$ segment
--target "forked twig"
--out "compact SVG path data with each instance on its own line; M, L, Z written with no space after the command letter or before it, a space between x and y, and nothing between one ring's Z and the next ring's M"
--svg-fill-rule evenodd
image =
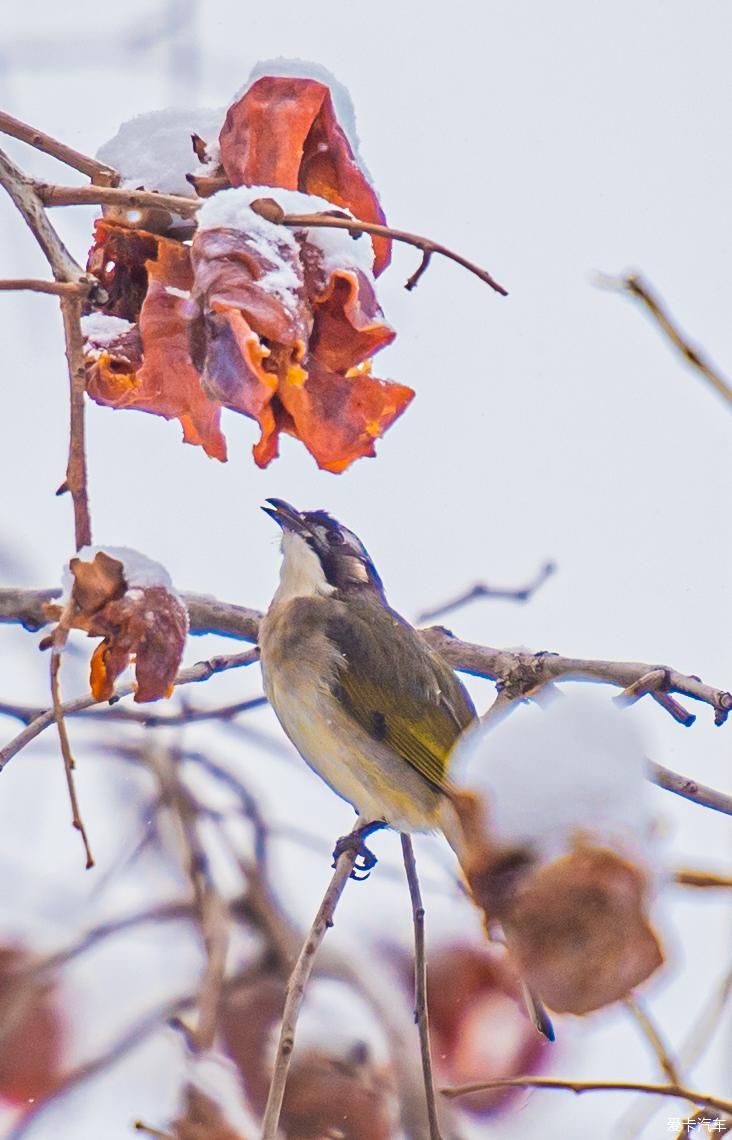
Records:
M296 1026L307 983L313 968L316 955L328 928L332 926L335 909L353 869L356 856L356 850L345 850L338 859L335 870L288 981L281 1027L269 1091L263 1119L261 1140L277 1140L279 1124L287 1078L294 1046Z
M508 600L523 603L529 601L534 594L554 572L556 568L553 562L547 561L539 570L532 580L522 587L512 588L495 587L483 582L477 583L462 593L439 606L422 612L414 619L420 624L434 620L467 604L474 600L485 598Z
M414 975L415 987L415 1020L418 1028L429 1128L430 1140L442 1140L437 1111L430 1044L425 947L424 910L411 837L403 832L400 837L404 864L412 906L414 933L415 961Z

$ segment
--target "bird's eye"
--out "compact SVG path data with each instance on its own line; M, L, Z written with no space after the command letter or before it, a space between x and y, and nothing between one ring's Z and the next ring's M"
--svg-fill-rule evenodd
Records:
M343 535L338 529L331 529L327 531L326 536L327 542L332 546L342 545L346 541Z

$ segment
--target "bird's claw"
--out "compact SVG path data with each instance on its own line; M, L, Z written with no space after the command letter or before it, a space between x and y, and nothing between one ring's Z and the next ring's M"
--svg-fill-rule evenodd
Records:
M368 878L372 870L378 862L377 858L367 846L362 835L355 831L338 839L333 850L333 869L337 864L338 860L343 853L351 852L355 854L353 866L349 876L356 881L362 881Z

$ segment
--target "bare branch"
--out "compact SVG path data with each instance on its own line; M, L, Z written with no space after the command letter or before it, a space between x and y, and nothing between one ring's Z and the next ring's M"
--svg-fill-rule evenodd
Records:
M649 1044L665 1077L671 1085L679 1086L682 1082L681 1076L667 1046L664 1041L658 1028L639 999L635 995L631 994L623 1000L626 1007L636 1022L641 1032Z
M213 1047L217 1026L219 1005L224 983L226 960L229 941L230 915L228 906L218 890L210 870L207 853L199 834L198 826L199 806L179 775L179 758L174 753L153 746L145 751L145 758L159 784L162 801L174 815L183 853L183 863L191 884L196 915L206 955L206 963L197 1000L197 1022L195 1030L188 1029L187 1036L190 1045L197 1051L205 1051Z
M732 796L694 781L656 763L650 763L650 779L658 786L699 805L732 816Z
M405 833L400 835L404 863L412 906L414 932L415 962L414 976L415 980L415 1020L418 1028L429 1128L430 1140L442 1140L437 1111L429 1033L429 1014L427 996L427 983L425 949L424 910L411 837Z
M491 586L486 583L477 583L456 597L433 609L424 611L417 616L416 621L420 623L433 620L457 609L476 599L485 598L508 600L524 603L531 599L533 595L556 570L554 562L546 562L531 581L522 587L510 589Z
M66 165L90 177L93 182L103 185L116 185L119 180L119 173L105 164L72 148L49 135L17 119L5 112L0 111L0 132L13 137L28 144L34 148L57 159Z
M34 278L0 279L0 291L28 291L59 296L76 296L85 297L89 292L89 285L82 282L50 281Z
M406 289L413 289L426 269L432 254L439 254L453 261L479 278L501 296L508 296L508 291L494 279L490 273L443 245L428 238L388 226L350 218L336 217L324 214L283 214L279 221L290 228L316 227L342 229L354 233L362 233L389 238L396 241L414 246L422 251L423 259L418 269L409 279L406 284Z
M68 251L48 219L41 199L35 190L35 183L12 160L4 151L0 150L0 183L9 195L31 230L42 250L56 279L62 281L92 280L84 272Z
M74 205L107 205L134 210L150 206L169 210L184 216L193 216L203 203L202 200L186 196L161 193L156 191L98 186L63 186L34 182L35 193L46 208Z
M570 1091L576 1094L599 1091L640 1092L685 1100L695 1105L718 1110L724 1113L732 1113L732 1101L705 1094L674 1084L658 1084L634 1082L609 1082L575 1081L543 1077L522 1076L515 1078L505 1078L473 1083L455 1087L445 1087L440 1090L442 1094L450 1098L454 1098L474 1092L498 1088L529 1088Z
M216 656L180 671L174 682L175 686L205 681L215 674L233 668L237 668L251 664L258 660L257 649L229 656ZM44 711L0 751L0 772L4 769L7 762L50 725L55 719L54 709ZM102 703L89 694L70 702L62 706L63 714L67 716ZM112 699L114 702L135 692L135 684L130 682L117 687L115 695Z
M601 286L623 292L641 301L653 318L661 330L683 357L728 403L732 404L732 386L710 362L699 348L695 346L686 338L650 286L639 274L631 273L621 277L600 276L598 282Z
M86 870L94 867L94 860L91 850L87 833L81 815L75 786L74 773L75 763L71 749L60 693L59 674L61 659L61 652L68 633L68 628L62 619L56 631L50 661L51 694L53 703L52 710L54 720L57 726L60 746L64 764L67 786L72 812L72 826L80 832L86 855Z
M85 409L86 375L81 325L82 303L81 298L65 296L61 300L61 304L70 387L69 392L70 419L68 460L65 482L57 493L69 491L72 497L74 516L75 542L77 550L91 544L91 525L88 500L85 440Z
M565 657L555 653L501 650L461 641L440 626L420 630L421 636L457 670L497 681L510 697L525 696L551 682L562 680L587 680L603 682L625 689L639 679L657 670L662 670L665 676L665 692L674 692L708 704L715 710L715 724L723 724L732 708L732 693L706 685L698 677L682 674L668 667L635 662L623 662Z
M674 882L680 885L705 889L732 888L732 875L720 875L709 872L705 872L683 869L674 872Z
M670 693L678 693L711 706L714 711L716 725L723 724L732 708L732 693L706 684L696 676L683 674L669 667L643 663L572 658L542 651L534 653L482 646L456 639L445 627L436 626L419 630L420 635L457 670L497 681L506 701L529 695L552 682L567 680L604 682L626 690L640 682L647 686L650 674L655 687L648 693L666 708L665 698ZM256 643L261 613L245 607L226 603L199 594L183 594L189 613L191 634L214 633ZM60 591L27 591L15 589L0 589L0 622L18 622L31 629L38 629L49 621L43 610L43 603L58 595ZM685 713L683 723L690 724L693 718Z
M84 399L86 383L81 326L82 294L69 295L68 290L60 297L70 384L70 428L69 455L65 482L62 488L71 492L74 510L76 550L91 542L91 529L88 504L84 428ZM90 275L85 273L73 258L51 225L33 181L0 149L0 181L30 228L43 252L57 281L72 283L90 295L98 282Z
M270 1087L262 1124L262 1140L277 1140L280 1117L294 1043L296 1026L306 987L314 965L315 957L328 928L332 926L335 909L353 869L356 857L356 850L345 850L338 859L335 870L288 981L283 1017Z

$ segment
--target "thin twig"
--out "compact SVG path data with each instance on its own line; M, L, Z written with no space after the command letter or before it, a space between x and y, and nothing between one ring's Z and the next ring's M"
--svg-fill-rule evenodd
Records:
M505 1078L473 1083L454 1087L445 1087L439 1090L445 1097L454 1098L480 1091L501 1088L529 1088L570 1091L578 1095L588 1092L604 1091L613 1092L640 1092L685 1100L698 1106L719 1110L724 1113L732 1113L732 1102L675 1084L659 1084L636 1082L575 1081L553 1078L529 1076L521 1076L516 1078Z
M47 208L74 205L108 205L134 210L151 206L169 210L184 216L194 215L203 204L203 200L192 197L160 193L156 191L98 186L62 186L35 181L34 184L36 195Z
M414 932L415 962L414 972L415 988L415 1020L418 1028L429 1128L430 1140L442 1140L437 1111L429 1032L429 1013L427 995L427 982L425 949L424 910L411 837L403 832L400 837L404 864L412 906Z
M88 504L84 428L84 401L86 382L81 325L82 297L65 292L60 297L70 384L70 431L68 464L64 489L71 492L74 510L75 541L77 550L91 542L91 529ZM30 228L43 252L56 280L85 287L89 296L97 281L82 270L66 248L50 222L32 180L0 149L0 181Z
M6 134L26 143L34 148L55 158L72 168L88 176L97 184L114 185L119 181L119 174L111 167L70 147L42 131L27 124L0 110L0 132Z
M173 1134L156 1128L147 1124L140 1120L136 1120L133 1124L134 1130L145 1134L158 1140L177 1140Z
M603 287L613 289L630 295L641 301L665 335L688 363L697 370L728 403L732 404L732 386L707 358L701 349L695 346L687 339L650 286L639 274L631 273L621 277L601 275L597 282Z
M55 279L64 281L94 280L84 273L67 249L47 217L42 201L36 191L35 184L23 171L4 151L0 150L0 183L7 192L33 233L51 269Z
M68 634L68 627L62 620L56 630L50 661L50 674L53 717L57 727L72 814L72 825L80 834L84 846L86 858L86 870L94 867L94 861L85 827L81 815L75 786L74 775L75 762L72 753L61 700L59 675L62 649Z
M306 937L288 982L281 1027L269 1092L262 1123L262 1140L277 1140L279 1124L287 1078L294 1046L296 1026L305 991L315 960L316 955L328 928L332 926L335 909L353 869L357 851L345 850L338 859L334 872L312 925Z
M522 587L512 589L495 587L485 583L477 583L456 597L435 608L421 612L415 620L420 624L438 618L463 606L474 600L481 598L488 598L514 601L524 603L530 600L533 595L556 570L554 562L546 562L531 581Z
M254 649L243 653L227 656L217 656L184 669L179 672L174 682L174 686L205 681L217 673L251 664L258 660L258 651ZM3 770L7 762L50 725L56 720L53 708L44 711L27 725L25 729L0 750L0 771ZM64 717L102 703L92 696L87 695L62 706ZM117 686L113 700L116 701L134 693L136 688L133 682Z
M230 915L228 906L218 890L210 870L208 856L200 837L198 828L199 806L180 776L179 756L153 745L145 751L145 760L158 781L163 802L174 815L183 853L183 862L191 884L194 906L206 956L206 964L201 981L197 1001L197 1021L195 1029L186 1028L186 1036L190 1046L197 1052L209 1050L213 1045L216 1033L220 1000L223 988L229 939Z
M89 292L89 285L81 282L54 281L32 278L0 279L0 291L30 291L38 293L62 296L78 296L85 297Z
M292 228L313 227L340 229L356 233L363 233L387 238L416 247L422 251L423 259L418 269L407 281L406 288L412 290L427 267L431 255L439 254L453 261L479 278L501 296L508 296L508 291L494 279L490 273L447 247L431 239L385 225L366 222L351 218L343 218L320 214L284 214L280 223Z
M91 544L91 525L88 498L85 438L85 409L86 375L81 325L82 303L79 297L63 296L61 303L69 378L69 446L66 477L62 490L70 492L73 501L75 541L77 551Z
M676 884L698 888L722 888L727 889L732 888L732 875L721 875L712 873L684 869L675 871L673 878Z
M649 778L658 786L696 804L732 816L732 796L707 786L677 773L657 763L651 763Z
M635 995L631 994L624 999L624 1004L633 1017L652 1050L664 1075L671 1085L679 1086L683 1081L677 1067L656 1025L639 999Z

